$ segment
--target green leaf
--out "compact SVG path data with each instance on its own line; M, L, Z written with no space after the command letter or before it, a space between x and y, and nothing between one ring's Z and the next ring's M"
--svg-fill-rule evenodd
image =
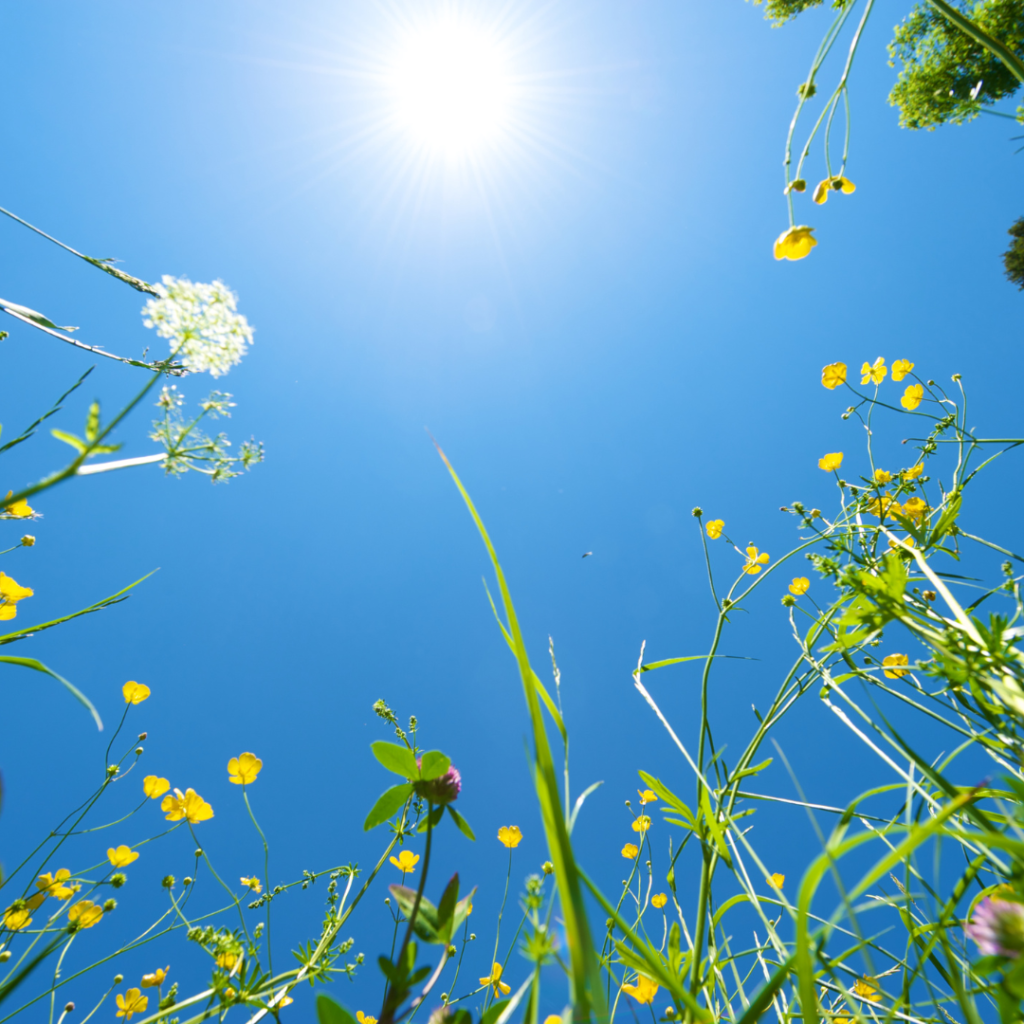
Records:
M357 1024L351 1014L330 997L325 994L320 994L317 998L316 1005L318 1024Z
M383 741L377 741L371 744L371 750L378 761L388 770L406 779L416 779L420 775L415 756L407 747Z
M6 663L28 668L48 675L60 682L73 696L89 710L100 732L103 728L102 721L96 709L89 699L71 683L36 659L11 656L0 656L0 663Z
M475 841L475 835L468 823L451 805L447 805L447 810L455 824L464 835L472 841Z
M430 828L436 828L443 816L445 808L445 805L438 805L426 818L422 819L417 827L417 833L425 832Z
M57 325L42 314L29 308L0 299L0 309L18 318L40 327L69 332L76 331L78 327Z
M445 889L438 906L438 919L437 926L438 932L443 938L446 944L450 942L453 931L453 919L458 902L459 886L459 877L457 871L452 877Z
M707 789L702 787L701 792L701 802L702 816L711 835L714 844L719 855L731 869L732 866L731 857L725 840L725 836L721 824L717 819L717 814L711 805Z
M414 788L410 782L389 788L379 797L370 811L364 823L364 831L369 831L392 817L407 801L412 794Z
M505 999L492 1004L483 1014L480 1020L480 1024L494 1024L508 1005L511 1000Z
M447 945L447 938L439 931L439 917L437 908L425 895L421 897L413 927L415 934L426 942ZM405 918L411 918L416 896L416 890L399 884L391 884L388 890Z
M422 779L430 780L441 776L448 772L451 764L450 759L440 751L427 751L422 755L420 773Z
M50 434L57 439L71 446L82 455L88 448L87 444L75 435L53 428Z
M639 775L644 782L661 800L684 818L687 822L678 822L693 828L696 823L695 817L686 804L671 791L658 779L643 771L638 771Z
M768 767L773 762L773 758L769 758L754 766L749 767L738 772L732 777L732 782L749 776L758 774L762 770Z
M100 406L99 402L95 401L90 405L87 415L85 430L85 438L90 443L94 442L98 436L100 424Z

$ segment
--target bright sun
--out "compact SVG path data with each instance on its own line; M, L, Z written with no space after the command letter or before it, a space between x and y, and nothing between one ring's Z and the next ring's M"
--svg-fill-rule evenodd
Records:
M408 37L396 58L392 78L397 106L397 117L403 129L413 135L424 146L450 157L464 156L483 145L494 142L504 129L511 95L511 83L502 49L494 39L481 30L449 21Z

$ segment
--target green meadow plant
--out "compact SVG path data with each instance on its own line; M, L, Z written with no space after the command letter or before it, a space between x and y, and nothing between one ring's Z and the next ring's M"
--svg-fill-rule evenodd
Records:
M901 127L932 130L943 124L963 124L984 113L1019 123L1024 119L1024 108L1018 107L1014 115L991 109L996 102L1016 94L1024 81L1024 2L1017 0L928 0L914 5L895 29L889 48L890 65L898 61L901 69L888 101L898 109ZM824 174L810 193L814 203L822 207L831 195L851 195L857 187L846 174L851 135L850 78L866 27L875 7L875 0L831 0L834 16L812 59L809 71L797 87L797 102L786 137L783 165L789 227L774 242L775 259L801 260L818 244L812 225L797 224L794 203L810 186L804 170L816 139L821 141ZM822 6L825 0L764 0L765 14L777 27L814 7ZM1024 259L1024 218L1008 229L1013 241L1004 257L1008 279L1024 288L1021 266ZM822 91L822 68L840 39L848 43L839 78L831 88ZM824 100L801 145L796 144L801 120L812 108L820 92ZM842 124L842 147L834 139L832 129Z
M216 781L172 780L145 768L147 683L131 680L120 687L125 706L90 794L76 808L54 808L55 827L36 844L18 837L23 859L0 879L0 1019L192 1024L209 1019L281 1019L300 988L379 972L380 1003L351 1012L322 988L315 999L319 1024L474 1024L640 1021L897 1021L1019 1021L1024 993L1024 618L1017 553L980 536L965 514L974 479L1024 439L980 437L968 424L966 395L958 374L948 392L906 358L877 358L853 375L841 360L823 367L821 385L847 402L838 413L864 444L863 455L824 451L817 465L836 485L830 510L788 503L797 540L782 557L731 539L725 512L692 511L705 561L713 628L703 650L650 661L642 648L631 677L639 699L679 754L677 766L657 774L641 763L620 833L609 832L605 851L627 865L622 885L610 896L572 838L596 784L579 791L572 785L561 676L551 641L552 684L535 670L497 551L467 489L442 451L438 450L484 544L498 596L487 595L522 688L530 733L529 769L548 857L524 878L514 912L521 824L504 824L490 842L506 873L494 927L474 916L475 888L431 870L441 843L458 850L477 835L457 807L464 780L448 754L421 744L416 716L405 725L383 699L372 708L389 737L371 744L384 791L365 794L364 832L380 831L380 854L368 869L341 862L278 885L270 873L270 843L251 796L265 764L254 752L226 753L227 779L262 845L264 859L236 881L216 866ZM82 476L161 461L169 475L197 470L217 483L261 461L262 447L251 441L233 453L226 437L205 434L205 423L229 414L232 396L215 391L186 416L175 378L230 370L251 344L252 332L228 288L168 278L153 287L109 264L69 251L148 296L143 322L170 343L163 360L110 356L146 378L133 400L106 423L94 401L79 432L51 430L74 454L64 467L6 496L1 517L23 530L50 488ZM882 780L847 803L809 802L792 772L798 800L770 790L787 755L772 733L800 701L841 727L876 760ZM751 715L743 742L726 747L712 714L729 636L739 616L766 594L781 600L794 657ZM195 851L152 897L150 923L128 942L107 942L105 926L137 861L179 831ZM783 834L793 807L807 813L817 839L800 879L786 878L759 852L753 833ZM392 943L369 963L356 949L354 913L382 872L391 879L383 903ZM322 892L304 939L285 955L273 943L275 907L293 891ZM699 713L674 726L652 693L652 673L693 672L699 680ZM147 396L155 398L157 454L117 460L113 432ZM17 568L22 582L0 572L0 621L12 621L32 595L30 568ZM86 608L0 636L4 645L122 601L140 580ZM27 307L0 302L6 312L48 335L107 356ZM27 442L77 396L86 374L0 452ZM2 656L0 661L57 679L100 721L90 698L37 659ZM876 435L899 427L907 454L899 466L882 456ZM126 981L119 965L145 947L153 968ZM76 1007L76 993L96 991L95 971L113 979L91 1006ZM182 990L183 962L209 973L195 991ZM25 532L3 555L28 558L37 538ZM973 576L988 558L1002 566L994 581ZM148 817L143 842L122 841ZM174 938L182 942L169 962L163 951ZM743 726L730 708L730 735Z

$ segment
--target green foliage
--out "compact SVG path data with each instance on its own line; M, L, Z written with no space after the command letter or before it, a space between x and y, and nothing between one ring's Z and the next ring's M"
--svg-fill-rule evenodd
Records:
M947 17L931 6L920 3L897 28L889 48L892 58L903 63L898 80L890 95L890 102L900 110L900 123L903 127L932 129L943 123L962 123L976 117L982 107L1014 94L1021 84L999 58L952 23ZM1001 42L1019 57L1024 57L1024 2L1020 0L975 0L971 3L960 2L960 10L985 32Z
M1007 230L1012 239L1009 247L1003 256L1006 277L1024 291L1024 218L1020 218Z
M754 0L759 5L763 3L765 8L765 17L773 21L775 25L779 26L808 9L814 7L821 6L826 0ZM850 5L854 0L831 0L831 8L838 10L842 10Z

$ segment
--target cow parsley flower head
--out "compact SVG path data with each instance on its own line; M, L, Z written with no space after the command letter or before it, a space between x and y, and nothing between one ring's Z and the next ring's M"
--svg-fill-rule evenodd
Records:
M160 297L148 301L143 309L144 325L170 341L171 352L191 372L209 371L216 378L238 363L253 340L253 330L245 317L236 312L237 296L219 280L209 284L195 284L187 279L164 275L161 283L154 286Z

